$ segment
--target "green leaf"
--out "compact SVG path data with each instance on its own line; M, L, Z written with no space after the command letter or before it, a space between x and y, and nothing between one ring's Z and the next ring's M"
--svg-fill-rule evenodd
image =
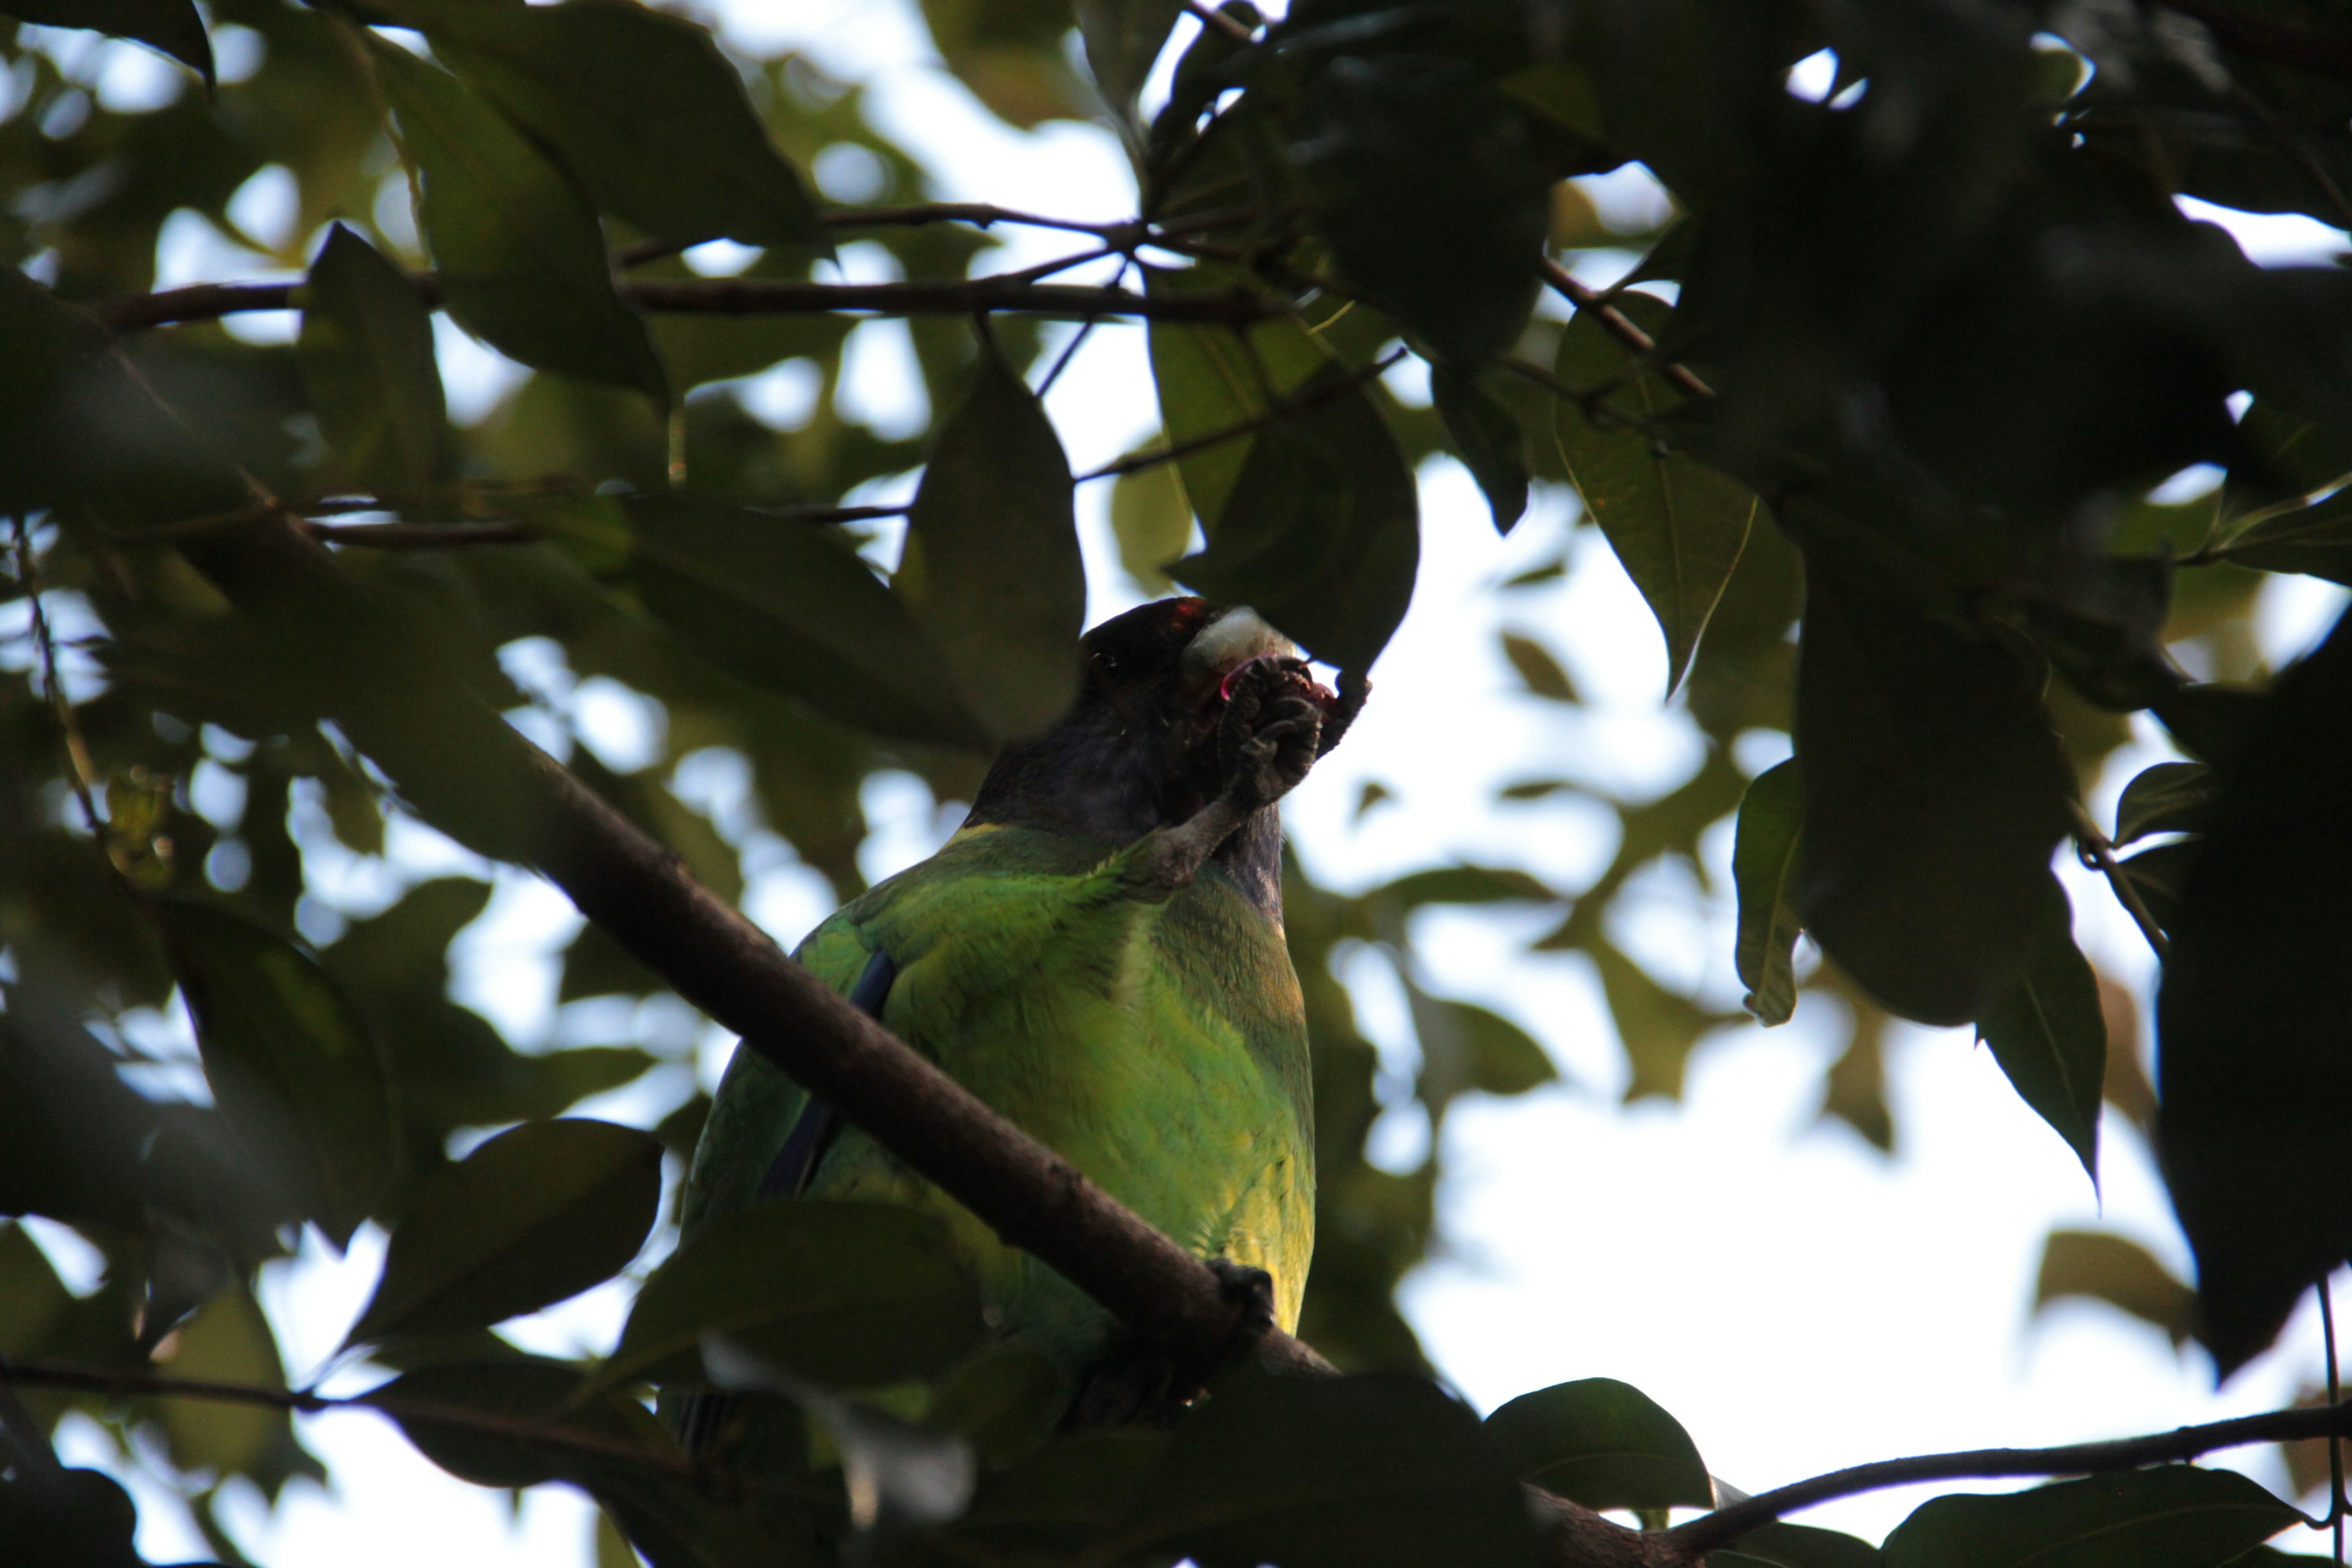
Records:
M1348 671L1369 670L1410 605L1420 557L1417 488L1390 431L1360 386L1333 394L1334 368L1301 392L1316 406L1274 418L1256 437L1223 513L1208 531L1208 548L1171 568L1176 577L1222 603L1250 605L1317 658Z
M1744 549L1758 510L1755 493L1733 479L1663 443L1654 431L1660 420L1687 400L1606 331L1594 311L1582 310L1561 333L1556 372L1561 383L1580 390L1612 387L1593 409L1564 398L1558 402L1554 430L1572 482L1662 627L1669 661L1668 695L1677 687ZM1664 330L1671 310L1647 295L1626 294L1616 307L1655 337Z
M354 1010L308 951L225 909L176 900L152 903L194 1018L205 1075L219 1106L268 1178L285 1185L339 1249L372 1209L391 1174L394 1156L391 1108L381 1058Z
M345 1341L348 1345L404 1334L434 1334L483 1327L561 1301L613 1276L635 1257L653 1224L660 1195L662 1145L647 1133L593 1120L562 1120L522 1124L493 1138L436 1174L408 1205L391 1237L377 1289Z
M947 1226L929 1215L875 1203L789 1200L761 1203L709 1224L650 1278L634 1307L616 1350L595 1379L599 1388L644 1378L699 1380L701 1337L721 1333L751 1353L821 1384L835 1386L876 1385L938 1373L972 1346L982 1329L977 1288L957 1259Z
M831 248L825 227L801 178L770 142L737 69L720 51L708 26L626 0L571 0L562 5L535 6L398 0L393 14L414 16L458 75L555 154L601 207L661 240L682 245L721 237L751 246Z
M2320 504L2259 522L2235 537L2219 553L2231 563L2264 571L2304 574L2343 584L2352 584L2352 492L2339 490Z
M1552 701L1573 704L1581 700L1570 676L1546 647L1531 638L1505 631L1501 636L1502 650L1531 695Z
M345 226L336 223L311 268L305 291L299 356L305 384L342 474L381 498L416 495L441 479L446 468L446 411L428 312L407 278Z
M1480 388L1474 379L1449 363L1431 366L1432 398L1457 453L1485 494L1497 531L1507 535L1527 510L1530 485L1523 431L1509 410Z
M2352 946L2352 617L2344 618L2315 653L2283 674L2256 713L2240 754L2218 769L2222 786L2187 876L2158 1000L2159 1101L2157 1144L2177 1212L2195 1253L2207 1342L2224 1376L2271 1342L2303 1292L2352 1252L2352 1185L2342 1178L2343 1128L2352 1121L2352 967L2342 961Z
M1810 556L1796 695L1795 751L1804 769L1805 826L1800 854L1797 910L1802 926L1871 996L1899 1016L1945 1026L1978 1020L2002 1001L2040 953L2052 855L2067 829L2074 777L2036 701L2037 678L1988 633L1963 623L1932 617L1893 598L1885 586L1832 576Z
M946 659L897 598L840 538L804 522L741 509L688 490L627 500L627 575L649 611L697 653L749 681L794 696L823 713L870 732L919 741L984 748L988 736L956 700ZM591 513L547 514L542 524L569 537L590 538L601 524Z
M1377 900L1403 913L1431 903L1479 904L1504 902L1556 902L1559 896L1552 889L1527 872L1514 868L1465 866L1439 867L1402 876L1364 895L1366 901Z
M1139 588L1151 596L1166 595L1174 586L1167 569L1188 551L1194 526L1192 510L1173 463L1160 462L1121 474L1114 482L1108 510L1122 567ZM1164 440L1154 445L1164 450Z
M923 0L922 10L935 44L950 70L993 113L1024 131L1047 120L1087 112L1086 86L1069 67L1062 44L1073 23L1069 0Z
M1886 1568L2220 1568L2301 1516L2242 1474L2183 1466L2163 1467L2064 1482L2003 1495L1954 1495L1925 1502L1888 1536L1883 1549Z
M1536 1541L1518 1487L1469 1411L1423 1379L1385 1374L1350 1377L1234 1376L1223 1383L1179 1426L1164 1458L1139 1489L1129 1519L1114 1538L1121 1558L1146 1548L1187 1554L1210 1564L1280 1563L1286 1568L1454 1568L1466 1562L1497 1568L1537 1562Z
M1291 153L1307 187L1312 221L1341 268L1449 363L1470 369L1513 344L1528 319L1538 286L1535 270L1549 226L1551 174L1538 155L1526 112L1496 92L1483 71L1462 60L1419 53L1343 57L1313 78Z
M2209 765L2194 763L2168 763L2153 764L2129 781L2117 802L2115 842L2118 847L2152 834L2198 831L2219 789Z
M89 29L142 42L190 67L212 88L215 83L215 61L203 20L193 0L7 0L0 5L0 13L42 26Z
M1793 902L1803 816L1803 784L1799 764L1792 757L1755 777L1744 794L1738 816L1732 870L1739 903L1735 953L1737 973L1748 989L1742 1005L1768 1026L1785 1023L1792 1016L1796 994L1792 952L1800 927Z
M252 1299L240 1288L220 1291L176 1330L165 1370L173 1376L282 1391L286 1379L270 1328ZM255 1467L275 1443L293 1441L288 1412L265 1405L196 1400L166 1400L157 1406L173 1465L183 1471L209 1470L225 1479Z
M988 340L964 399L936 430L912 510L894 590L946 655L964 704L999 741L1033 737L1058 721L1076 694L1087 586L1075 521L1071 474L1058 437L1038 400Z
M1003 1469L1026 1458L1049 1437L1068 1410L1073 1392L1070 1377L1036 1347L1016 1342L1003 1342L988 1346L941 1378L926 1418L927 1424L967 1437L984 1468Z
M1264 419L1276 404L1296 398L1308 381L1332 363L1326 347L1296 321L1281 318L1242 329L1154 321L1147 331L1153 374L1166 439L1177 447ZM1221 518L1259 436L1246 432L1188 452L1177 464L1185 494L1204 527L1213 527ZM1238 273L1205 265L1181 271L1146 268L1147 293L1156 300L1187 294L1228 292L1244 286Z
M1698 1041L1711 1030L1731 1021L1659 984L1646 971L1610 943L1596 941L1591 947L1607 1004L1633 1070L1623 1094L1628 1104L1649 1095L1680 1096L1687 1058Z
M625 1396L594 1396L583 1368L570 1363L517 1355L488 1361L443 1363L413 1370L369 1393L371 1402L380 1401L415 1447L444 1470L478 1486L519 1488L631 1468L561 1444L480 1430L459 1422L435 1420L430 1413L435 1407L543 1426L557 1433L630 1445L655 1459L677 1459L678 1451L668 1432L652 1414Z
M1121 117L1132 121L1138 98L1183 7L1182 0L1076 0L1075 8L1090 69L1107 103Z
M2053 876L2047 879L2033 920L2034 949L2027 969L2009 992L1977 1021L1978 1033L2020 1095L2075 1152L2095 1187L2097 1136L2108 1042L2096 977L2073 941L2071 904Z
M524 364L641 392L660 407L668 405L667 384L643 321L615 292L601 228L588 202L530 140L446 72L370 34L370 58L396 117L402 153L423 180L418 216L446 309L459 324Z
M1612 1378L1591 1378L1559 1384L1512 1399L1488 1415L1484 1427L1521 1479L1595 1509L1664 1510L1678 1506L1705 1508L1714 1506L1713 1486L1698 1451L1679 1422L1639 1390Z
M1517 1095L1559 1079L1559 1071L1541 1045L1517 1025L1484 1007L1430 995L1407 974L1404 985L1423 1058L1415 1092L1433 1117L1442 1117L1447 1105L1461 1093L1474 1089L1501 1096Z
M2032 1304L2037 1315L2060 1300L2080 1298L2101 1301L2164 1331L2176 1348L2200 1338L2196 1294L2141 1245L2110 1233L2062 1229L2053 1231L2045 1239Z

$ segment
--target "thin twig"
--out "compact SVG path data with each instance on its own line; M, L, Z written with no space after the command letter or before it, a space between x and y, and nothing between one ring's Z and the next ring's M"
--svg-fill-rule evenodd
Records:
M1252 28L1202 0L1183 0L1183 7L1206 27L1219 32L1234 41L1245 44L1252 41L1254 36Z
M677 1475L692 1475L697 1468L691 1458L576 1426L556 1425L503 1414L369 1394L335 1398L309 1392L155 1374L114 1372L0 1357L0 1386L39 1386L68 1389L118 1398L177 1398L246 1405L304 1414L364 1409L396 1419L504 1436L628 1462Z
M620 293L644 310L666 313L741 315L870 311L888 315L954 315L1002 311L1074 319L1111 316L1192 323L1245 325L1281 313L1280 304L1247 292L1148 296L1116 288L1025 282L1017 274L965 279L921 279L877 283L843 284L742 278L619 280ZM89 308L102 324L119 332L252 311L290 309L296 281L267 283L215 283L100 301ZM430 278L411 279L426 305L440 304L439 285Z
M2158 1434L2035 1449L1994 1448L1903 1458L1852 1467L1754 1496L1664 1532L1663 1541L1692 1563L1782 1516L1838 1498L1925 1481L1979 1478L2061 1476L2107 1473L2188 1460L2217 1450L2255 1443L2345 1435L2352 1430L2352 1405L2338 1404L2323 1407L2278 1410Z
M1271 404L1264 412L1240 422L1165 447L1131 455L1076 477L1074 483L1114 478L1188 457L1197 452L1258 431L1277 418L1312 411L1375 379L1405 355L1402 348L1378 361L1318 388L1305 395Z
M1656 342L1601 293L1580 281L1556 260L1547 256L1539 259L1539 268L1546 282L1581 310L1591 312L1603 328L1638 355L1647 356L1656 352ZM1678 363L1668 363L1660 367L1660 374L1669 382L1695 397L1714 397L1714 390L1692 371Z
M44 690L61 732L69 764L68 784L113 882L128 892L128 872L116 856L109 823L100 816L96 804L96 771L70 701L60 679L54 634L43 602L43 590L27 525L21 512L11 517L17 579L27 603L37 659L41 670Z
M2168 958L2168 939L2158 924L2127 872L2116 858L2114 846L2078 799L2069 803L2078 846L2087 854L2095 867L2105 877L2114 893L2132 918L2159 962Z

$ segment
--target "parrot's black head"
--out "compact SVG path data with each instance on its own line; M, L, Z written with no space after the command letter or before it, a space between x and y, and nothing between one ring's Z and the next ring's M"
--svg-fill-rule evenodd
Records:
M1082 835L1117 846L1189 819L1223 788L1215 741L1234 672L1260 659L1299 660L1299 650L1247 607L1222 608L1195 596L1156 601L1106 621L1082 638L1086 667L1080 695L1061 723L1040 738L1010 745L999 755L978 792L969 823L1030 826ZM1276 812L1269 806L1234 837L1217 856L1248 896L1279 918L1279 828ZM1336 700L1319 686L1310 688L1328 710Z

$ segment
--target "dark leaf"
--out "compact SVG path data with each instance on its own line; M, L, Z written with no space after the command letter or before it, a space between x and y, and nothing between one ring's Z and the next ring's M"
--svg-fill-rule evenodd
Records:
M350 1003L307 951L224 909L175 900L154 903L196 1025L205 1074L220 1107L268 1179L285 1186L339 1248L372 1210L393 1171L392 1116L383 1068L376 1047Z
M1528 316L1537 286L1535 268L1549 226L1549 172L1539 161L1525 114L1467 63L1429 55L1342 56L1318 75L1308 89L1293 157L1305 178L1316 228L1345 271L1445 359L1466 370L1510 346Z
M1532 695L1553 701L1573 704L1581 700L1568 673L1546 647L1531 638L1507 632L1501 636L1502 651Z
M1664 1510L1674 1507L1712 1507L1713 1484L1694 1444L1677 1420L1638 1390L1615 1379L1591 1378L1561 1384L1510 1400L1487 1417L1485 1427L1521 1479L1595 1509Z
M484 1142L464 1160L439 1172L407 1205L390 1239L379 1284L345 1342L484 1327L566 1299L612 1276L635 1257L654 1222L660 1194L661 1144L649 1134L595 1120L527 1122Z
M520 1355L474 1363L451 1363L413 1370L371 1392L421 1452L448 1472L477 1485L507 1488L528 1487L558 1478L578 1479L609 1469L626 1473L631 1466L526 1436L485 1432L457 1420L434 1420L435 1408L543 1426L555 1434L626 1445L657 1459L677 1458L676 1443L652 1414L625 1397L593 1394L583 1369L572 1363Z
M1879 1568L1883 1559L1879 1549L1854 1537L1829 1530L1776 1521L1748 1534L1737 1542L1738 1555L1750 1561L1772 1564L1777 1568ZM1710 1555L1708 1568L1716 1568L1718 1559Z
M1171 574L1222 603L1249 605L1318 658L1351 671L1368 670L1401 622L1411 600L1419 557L1417 489L1391 436L1360 387L1332 395L1328 383L1310 383L1301 396L1323 398L1311 409L1274 419L1257 437L1223 512L1209 529L1209 548L1175 564Z
M689 491L636 499L627 503L629 575L651 612L698 653L748 680L799 698L819 711L868 731L908 739L982 747L987 736L957 703L945 658L895 597L842 541L804 522L744 510Z
M1795 751L1803 766L1806 806L1797 901L1800 921L1831 957L1892 1012L1940 1026L1973 1022L2005 996L2034 959L2052 853L2066 829L2073 781L2019 661L1986 633L1890 602L1883 587L1849 583L1810 562L1796 702Z
M2202 847L2199 841L2193 839L2152 847L2120 861L2120 867L2160 930L2168 935L2178 922L2180 905L2189 871Z
M941 1371L972 1344L981 1329L977 1289L955 1258L945 1226L928 1215L874 1203L791 1200L759 1204L712 1223L664 1264L641 1291L615 1351L596 1378L600 1387L641 1378L698 1380L702 1336L722 1333L749 1352L817 1383L835 1386L876 1385Z
M1296 321L1283 318L1239 331L1223 327L1154 321L1147 337L1166 440L1178 447L1264 419L1276 405L1299 398L1311 378L1332 363L1326 347ZM1213 528L1221 519L1258 437L1248 430L1191 451L1177 464L1185 496L1204 527ZM1241 276L1214 268L1198 267L1183 271L1146 269L1147 292L1155 298L1232 291L1244 286Z
M2020 1095L2074 1149L2095 1186L2097 1183L2097 1134L2108 1044L2096 977L2073 941L2071 906L2062 887L2050 876L2032 916L2033 949L2023 975L1977 1021L1978 1033Z
M1518 1488L1470 1412L1425 1381L1399 1374L1350 1377L1235 1377L1223 1384L1178 1428L1164 1459L1146 1481L1117 1540L1131 1551L1150 1547L1185 1553L1208 1568L1280 1563L1286 1568L1403 1568L1409 1565L1534 1564L1535 1537Z
M1953 1495L1931 1500L1914 1511L1884 1542L1885 1568L2220 1568L2301 1516L2241 1474L2175 1465L2059 1483L2004 1495Z
M446 71L371 35L370 60L398 120L401 148L422 178L419 219L446 308L457 321L507 354L534 367L642 392L658 406L667 406L667 384L643 321L616 294L598 219L585 199L531 142Z
M2158 1002L2159 1079L2158 1147L2178 1215L2196 1254L2208 1343L2225 1375L2270 1342L2302 1292L2352 1253L2352 1175L2341 1159L2342 1130L2352 1114L2352 970L2342 959L2352 944L2352 617L2345 618L2314 654L2281 676L2237 754L2219 766L2221 785L2176 919Z
M459 75L556 154L601 206L658 239L682 244L725 237L749 246L830 248L825 228L801 178L772 145L733 67L705 26L625 0L572 0L561 6L487 5L444 0L402 0L394 14L414 16Z
M1486 495L1497 531L1507 535L1527 510L1529 488L1525 437L1513 413L1481 389L1474 379L1451 364L1439 363L1430 368L1433 401L1458 455Z
M2257 523L2234 538L2221 553L2231 563L2264 571L2300 573L2352 584L2352 494L2340 490L2321 504Z
M2265 692L2219 684L2194 684L2183 688L2156 705L2153 710L2179 748L2202 762L2225 765L2235 761L2250 743L2267 700Z
M91 1469L27 1469L12 1480L0 1480L0 1539L20 1561L50 1568L148 1568L132 1545L137 1512L131 1498L113 1479Z
M340 222L333 226L308 276L299 353L305 384L341 470L351 481L380 497L415 496L443 477L446 411L428 312L407 278Z
M2062 1299L2081 1298L2104 1302L2163 1331L2176 1348L2200 1338L2196 1293L2139 1244L2109 1233L2059 1229L2046 1237L2033 1298L2037 1315Z
M2194 763L2155 763L2134 777L2125 788L2117 803L2115 844L2121 846L2152 834L2198 831L2219 789L2209 765Z
M969 392L936 432L908 523L905 551L893 587L946 656L965 706L1001 741L1034 736L1056 723L1076 696L1087 589L1074 516L1071 475L1059 439L1038 400L1002 358L992 340L984 342Z
M1659 622L1669 659L1669 695L1678 685L1744 549L1757 511L1757 498L1747 487L1667 444L1657 432L1658 421L1686 399L1651 370L1636 366L1630 353L1603 329L1595 311L1580 311L1561 334L1556 370L1560 382L1578 390L1612 388L1589 407L1562 398L1557 407L1555 429L1563 459L1588 510ZM1652 331L1663 331L1670 310L1646 295L1628 294L1617 308Z
M201 15L191 0L6 0L0 12L37 25L94 30L145 43L195 70L210 88L215 81L214 56Z
M1069 1376L1035 1347L1011 1341L989 1346L951 1370L939 1384L926 1423L967 1436L983 1467L1003 1469L1024 1459L1044 1443L1068 1410L1072 1391Z
M1167 569L1187 552L1193 532L1193 516L1174 463L1162 462L1122 474L1114 481L1109 511L1122 566L1140 589L1154 596L1167 595L1174 587Z
M1117 114L1132 119L1139 94L1183 7L1182 0L1076 0L1075 7L1089 68L1108 103Z
M1738 817L1732 870L1739 906L1735 952L1737 973L1748 989L1742 1005L1768 1026L1784 1023L1792 1016L1796 994L1792 952L1800 928L1793 902L1804 805L1802 776L1793 757L1756 776L1743 795Z

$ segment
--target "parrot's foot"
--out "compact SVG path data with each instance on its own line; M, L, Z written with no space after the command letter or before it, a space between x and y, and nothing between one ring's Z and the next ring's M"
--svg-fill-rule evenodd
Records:
M1327 755L1338 746L1360 711L1370 690L1370 682L1358 671L1342 671L1339 677L1336 704L1322 722L1317 756Z
M1202 864L1256 813L1274 805L1304 779L1320 753L1325 706L1303 660L1262 658L1243 667L1230 678L1216 741L1223 785L1215 798L1180 826L1157 831L1149 839L1143 871L1152 894L1162 897L1192 882Z
M1276 1328L1275 1306L1272 1278L1266 1270L1220 1258L1212 1258L1205 1260L1212 1272L1217 1277L1223 1296L1238 1310L1236 1343L1242 1353Z

